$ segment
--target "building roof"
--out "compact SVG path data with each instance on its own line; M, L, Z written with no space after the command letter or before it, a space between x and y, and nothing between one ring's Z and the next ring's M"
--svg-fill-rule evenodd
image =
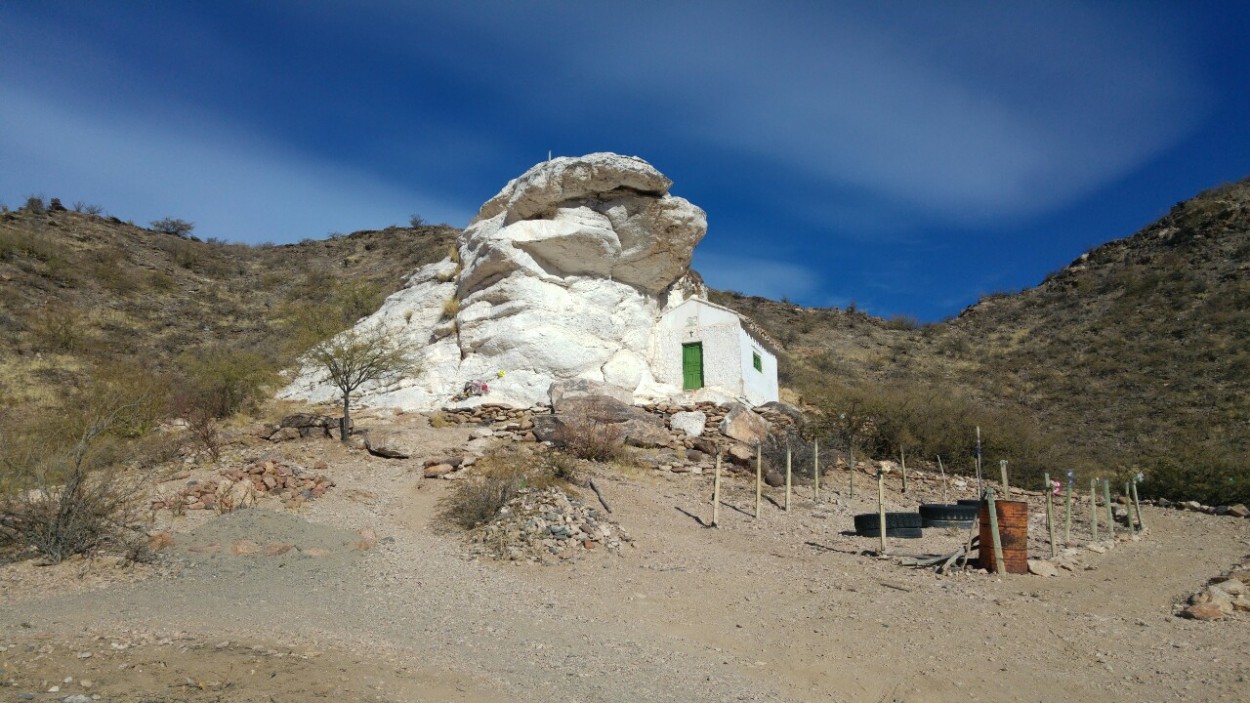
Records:
M781 346L774 340L752 319L730 308L707 300L703 298L692 297L662 313L665 315L690 302L696 302L703 305L732 314L739 320L745 333L776 357Z

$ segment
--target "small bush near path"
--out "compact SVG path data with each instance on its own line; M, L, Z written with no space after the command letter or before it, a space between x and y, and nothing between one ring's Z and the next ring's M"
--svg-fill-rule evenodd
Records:
M619 459L624 455L624 432L618 425L600 422L582 417L564 418L554 434L554 443L575 458L603 462Z

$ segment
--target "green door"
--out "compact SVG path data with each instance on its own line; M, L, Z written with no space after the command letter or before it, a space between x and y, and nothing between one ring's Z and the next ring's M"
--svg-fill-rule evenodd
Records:
M693 390L702 388L704 384L703 367L703 352L701 342L683 344L682 348L683 364L683 390Z

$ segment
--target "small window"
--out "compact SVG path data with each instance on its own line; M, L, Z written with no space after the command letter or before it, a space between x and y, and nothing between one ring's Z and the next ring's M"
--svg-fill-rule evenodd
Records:
M762 362L761 355L757 352L753 352L753 365L756 370L762 372Z

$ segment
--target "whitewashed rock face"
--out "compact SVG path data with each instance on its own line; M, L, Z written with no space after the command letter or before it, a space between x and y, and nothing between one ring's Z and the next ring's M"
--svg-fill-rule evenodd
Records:
M534 166L485 203L457 242L459 264L449 259L420 269L372 315L357 326L384 324L410 346L420 362L421 372L390 389L364 389L356 396L362 404L419 410L484 403L527 406L546 402L549 387L557 380L588 379L626 388L639 400L666 397L681 390L656 383L648 362L659 311L690 296L699 286L689 267L693 249L706 233L706 213L686 200L668 194L671 181L640 158L598 152L582 157L561 157ZM316 372L306 368L281 395L322 401L336 397L335 388L317 382ZM453 397L470 380L485 380L490 394L453 403Z

